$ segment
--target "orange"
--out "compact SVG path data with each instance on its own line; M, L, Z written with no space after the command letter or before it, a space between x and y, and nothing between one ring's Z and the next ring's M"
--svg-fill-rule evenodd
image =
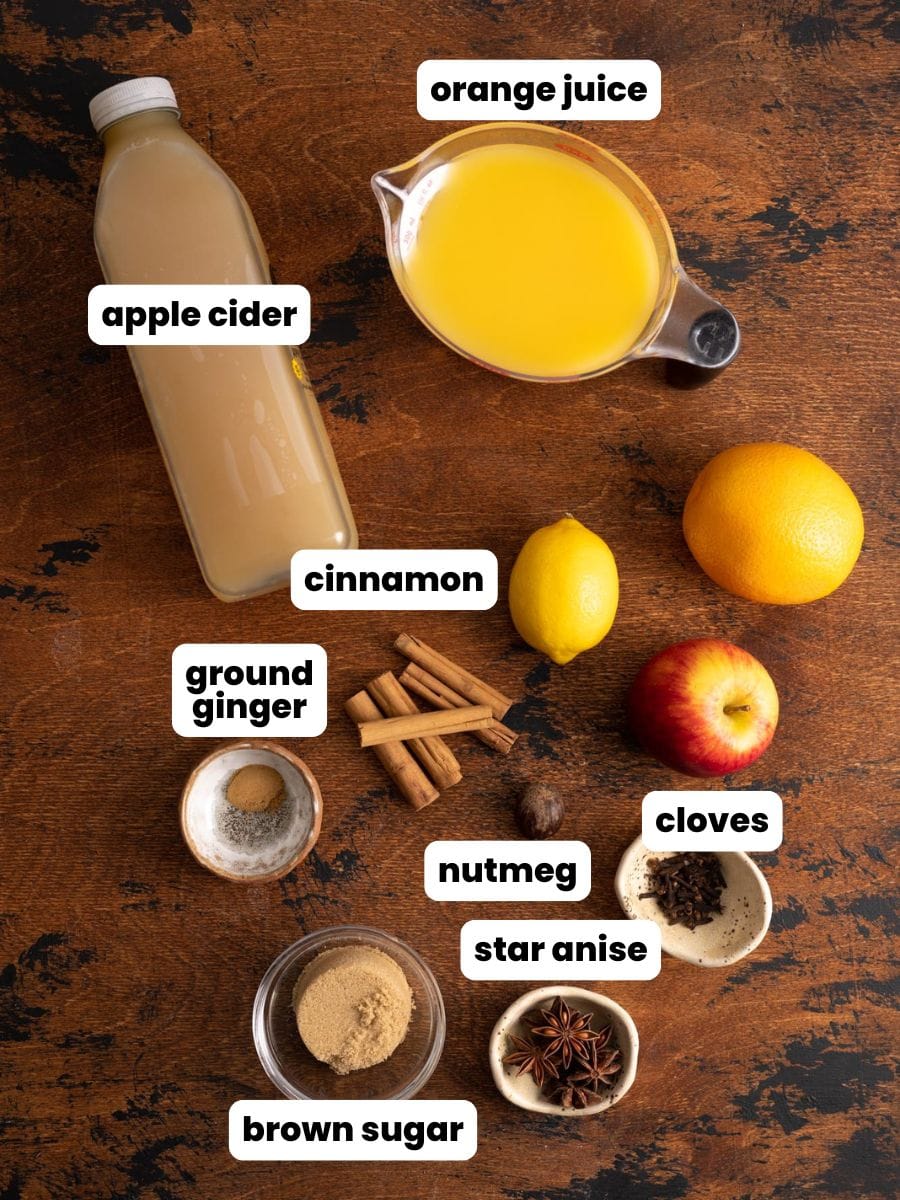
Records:
M717 584L737 595L763 603L794 604L811 602L830 594L845 581L857 560L863 540L863 515L854 493L842 477L817 456L801 448L784 443L766 442L737 445L717 455L701 470L686 500L683 517L684 536L698 564Z

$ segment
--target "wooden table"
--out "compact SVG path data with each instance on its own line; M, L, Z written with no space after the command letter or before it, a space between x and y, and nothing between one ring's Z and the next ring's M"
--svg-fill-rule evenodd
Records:
M12 124L6 159L2 417L3 653L0 1029L0 1198L119 1200L504 1197L510 1200L769 1200L892 1196L890 1017L893 996L889 781L896 714L894 579L889 576L893 330L889 318L888 16L881 5L472 3L292 3L24 4L8 6L3 81ZM198 575L124 351L96 348L86 334L85 294L100 278L91 241L92 204L101 155L87 119L87 99L110 81L158 72L173 80L190 130L246 193L281 279L311 287L317 328L305 353L366 546L490 546L500 557L503 581L526 534L569 510L607 539L617 555L623 586L618 620L602 647L560 670L517 641L503 601L489 614L425 614L402 623L517 697L523 737L507 760L465 741L463 784L418 816L398 802L372 757L357 750L340 702L374 673L399 663L389 647L401 624L390 614L301 615L283 593L226 608L207 594ZM481 372L432 339L404 306L389 276L369 177L448 131L415 114L414 68L425 57L654 57L663 68L664 112L653 124L575 125L634 165L666 208L688 269L738 313L746 344L738 363L703 390L674 390L650 361L574 387L534 387ZM526 985L466 982L458 972L458 927L473 915L617 917L612 870L639 826L640 800L649 789L685 784L638 753L622 734L622 694L644 658L669 640L719 634L754 651L772 671L783 702L782 726L768 755L729 784L773 788L785 798L785 845L761 859L777 904L770 935L750 960L709 973L667 958L656 981L607 986L639 1024L642 1060L632 1094L607 1116L582 1123L533 1118L503 1102L490 1083L485 1044L495 1017ZM226 1151L226 1113L234 1099L275 1095L254 1054L248 1020L256 984L274 956L307 930L362 921L393 931L428 955L448 1005L447 1049L424 1096L473 1099L480 1116L480 1151L468 1164L240 1165ZM169 725L169 654L181 641L321 641L331 658L331 725L323 738L297 746L323 785L326 818L315 854L281 885L240 889L200 870L181 844L175 813L181 782L209 743L179 739ZM794 441L822 455L852 483L866 513L866 547L848 584L808 608L763 608L723 593L698 570L680 537L680 506L699 467L726 445L761 438ZM588 841L595 861L592 898L573 906L433 904L421 891L422 850L433 838L514 836L510 805L526 780L555 782L570 802L565 833Z

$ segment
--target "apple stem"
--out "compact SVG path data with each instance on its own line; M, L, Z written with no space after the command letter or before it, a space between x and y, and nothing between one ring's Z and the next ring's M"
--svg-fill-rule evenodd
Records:
M743 705L728 705L724 706L724 713L727 715L731 715L738 712L751 712L751 704L745 704Z

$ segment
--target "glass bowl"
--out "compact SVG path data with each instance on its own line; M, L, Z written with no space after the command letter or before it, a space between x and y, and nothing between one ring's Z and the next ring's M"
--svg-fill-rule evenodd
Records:
M445 1009L439 987L429 967L417 953L399 939L374 928L350 925L323 929L300 939L280 954L265 973L253 1002L252 1025L255 1047L262 1066L271 1081L289 1099L407 1099L417 1094L433 1073L443 1051L446 1029ZM297 1030L292 1001L293 988L304 967L323 950L350 945L370 946L389 955L402 968L414 996L414 1007L407 1036L392 1055L382 1063L341 1076L309 1054Z

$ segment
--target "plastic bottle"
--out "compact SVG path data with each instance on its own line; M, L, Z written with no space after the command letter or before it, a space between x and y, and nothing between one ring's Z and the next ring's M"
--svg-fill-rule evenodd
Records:
M288 582L291 554L299 548L350 549L358 544L354 521L324 425L298 353L288 347L131 346L128 351L201 571L211 591L222 600L237 600L279 588ZM198 283L261 284L270 282L267 256L248 205L231 180L181 127L173 89L164 78L132 79L103 91L90 102L91 118L106 147L95 213L94 234L99 262L107 283Z

